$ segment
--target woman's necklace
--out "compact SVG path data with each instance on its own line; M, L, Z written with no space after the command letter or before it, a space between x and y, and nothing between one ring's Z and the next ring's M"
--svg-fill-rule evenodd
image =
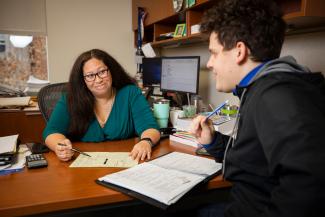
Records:
M97 105L97 109L95 111L95 115L96 113L97 120L100 126L103 128L105 125L111 112L115 99L115 92L112 88L111 97L107 104L103 106L100 109Z

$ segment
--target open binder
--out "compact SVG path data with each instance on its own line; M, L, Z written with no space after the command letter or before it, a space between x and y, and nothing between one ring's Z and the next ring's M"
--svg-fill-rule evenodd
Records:
M96 183L121 192L157 207L165 209L174 204L195 187L210 180L212 178L221 173L221 164L210 159L183 153L177 152L172 152L150 161L135 166L131 168L107 175L96 180Z

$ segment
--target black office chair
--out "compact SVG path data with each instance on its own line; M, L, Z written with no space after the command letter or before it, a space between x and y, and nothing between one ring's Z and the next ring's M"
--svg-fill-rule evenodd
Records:
M48 121L53 110L58 100L60 99L63 92L66 92L67 88L67 83L57 83L55 84L51 84L46 86L42 88L41 89L38 94L38 102L39 108L46 122L48 122Z

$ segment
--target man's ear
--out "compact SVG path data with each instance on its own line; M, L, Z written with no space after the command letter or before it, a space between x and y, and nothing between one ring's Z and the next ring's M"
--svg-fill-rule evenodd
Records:
M241 64L245 62L249 54L249 52L248 47L244 44L246 43L241 42L237 42L236 45L235 50L236 48L236 60L237 64Z

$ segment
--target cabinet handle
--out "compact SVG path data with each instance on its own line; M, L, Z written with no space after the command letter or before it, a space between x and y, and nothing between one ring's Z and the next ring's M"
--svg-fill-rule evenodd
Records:
M39 115L42 113L38 112L26 112L25 115L28 116L34 116Z

